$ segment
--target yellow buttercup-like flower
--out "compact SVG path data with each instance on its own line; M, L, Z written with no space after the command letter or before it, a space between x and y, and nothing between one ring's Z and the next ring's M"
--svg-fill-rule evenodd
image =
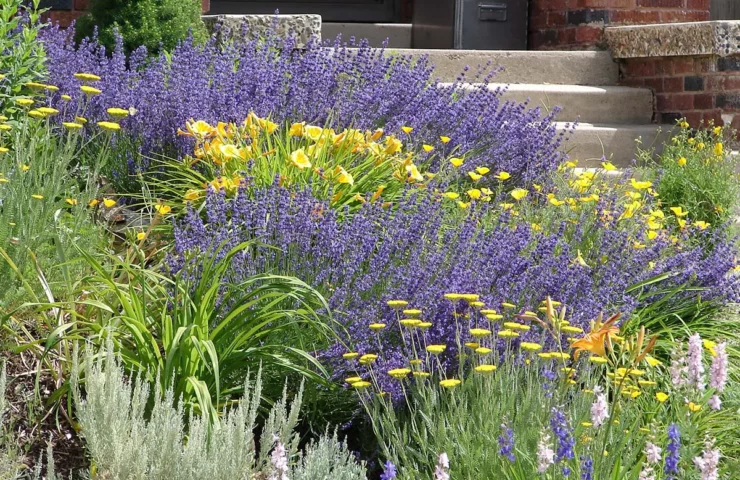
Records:
M676 207L671 207L670 209L674 214L677 217L683 217L687 215L688 215L688 211L682 210L684 209L680 206Z
M648 181L637 181L633 178L631 178L631 183L632 187L636 190L641 190L648 189L652 187L652 182Z
M602 162L602 168L607 171L613 171L617 170L617 166L616 168L611 162Z
M147 236L146 232L138 232L136 236L137 240L140 241L145 240Z
M460 167L463 163L464 161L462 158L454 157L449 159L450 163L456 168Z
M677 164L680 166L685 166L687 162L687 160L685 157L681 157L677 160Z
M401 129L404 133L409 134L413 131L413 127L406 126L402 126Z
M455 192L446 192L442 195L448 199L455 200L459 198L459 194Z
M70 205L75 206L78 204L78 200L73 198L67 198L66 197L65 202Z
M702 406L693 402L689 402L688 405L689 410L692 412L697 412L701 410L702 408Z
M40 200L44 199L44 196L40 194L32 194L31 197L35 199Z
M4 147L0 147L0 154L8 153L10 150L8 148Z
M657 400L661 403L664 403L669 397L670 396L666 393L662 392L657 392L655 395Z
M499 172L499 174L498 174L493 177L499 180L502 181L508 180L511 176L508 172L504 171Z
M464 209L468 208L470 205L470 203L468 202L458 201L457 203L459 208Z
M471 189L466 192L469 197L475 200L476 200L480 199L482 194L481 190L477 189Z
M103 203L106 208L110 208L116 205L116 200L111 199L107 198L103 198Z
M472 172L468 172L469 177L475 182L479 181L483 176L475 172L471 171Z
M487 167L478 167L475 169L478 174L483 176L490 172L490 169Z
M171 212L172 208L170 206L162 204L158 204L154 206L154 207L157 213L162 216L167 214Z
M422 147L423 150L428 153L434 150L434 147L430 145L426 144L425 143Z
M514 199L518 201L522 199L528 195L528 190L520 188L516 188L510 192L510 194Z
M442 136L441 135L440 140L443 144L445 144L451 141L451 138L446 136Z

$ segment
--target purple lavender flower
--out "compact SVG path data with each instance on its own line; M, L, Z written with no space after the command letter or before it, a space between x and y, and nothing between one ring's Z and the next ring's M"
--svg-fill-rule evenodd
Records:
M210 121L241 122L250 111L278 122L305 121L318 124L332 124L333 128L384 129L388 132L398 132L402 126L414 127L413 145L433 142L439 151L469 152L458 174L463 175L481 165L511 173L514 179L527 182L543 178L561 162L563 155L559 149L562 139L553 122L555 112L543 115L540 109L501 100L502 91L484 88L462 90L461 84L473 80L462 76L458 82L442 87L435 85L432 66L428 60L395 54L392 59L382 50L362 45L355 51L336 43L327 49L314 39L301 51L294 50L296 39L269 33L258 40L221 47L215 37L205 45L197 45L189 39L176 47L169 58L164 55L150 59L145 49L136 50L127 59L120 37L113 52L106 51L94 37L75 46L73 28L66 31L54 27L46 29L41 36L47 54L50 78L61 90L52 97L53 106L60 106L61 93L73 95L72 105L80 98L79 82L71 76L78 72L90 72L103 77L97 85L104 93L90 100L90 120L103 120L108 107L136 108L136 115L122 120L124 130L136 139L140 153L147 155L163 151L175 154L188 152L193 147L188 139L176 135L190 118ZM438 142L441 135L452 139L447 145ZM60 109L65 120L75 112ZM439 166L439 157L433 157L432 170Z
M598 385L593 389L596 398L591 407L591 420L594 426L598 428L608 420L609 416L609 408L608 401L602 387Z
M501 426L502 430L502 434L498 438L499 448L499 454L506 458L511 462L516 462L516 457L514 453L515 443L513 430L505 424Z
M544 473L549 467L555 463L555 453L552 447L550 435L545 432L544 431L538 443L537 458L537 473Z
M676 479L679 472L680 449L681 443L680 431L678 425L674 423L668 426L668 436L669 440L666 449L664 472L669 480Z
M660 462L662 449L656 445L651 442L647 442L645 448L644 452L646 456L646 460L648 464L654 465Z
M703 344L699 334L695 333L689 337L688 344L687 365L688 363L688 383L702 392L705 388L703 358Z
M380 480L392 480L396 478L397 474L397 470L395 465L389 460L384 463L384 470L380 477Z
M551 413L550 426L557 443L556 456L556 462L565 462L575 458L574 448L575 442L573 435L573 431L564 412L558 408L553 408ZM567 477L570 473L570 468L565 464L562 474Z
M593 480L594 467L594 463L592 458L588 456L581 456L581 480Z

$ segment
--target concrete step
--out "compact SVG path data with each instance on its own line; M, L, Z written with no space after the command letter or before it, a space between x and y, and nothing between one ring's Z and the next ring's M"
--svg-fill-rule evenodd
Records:
M467 89L486 88L490 90L503 89L502 97L507 100L522 102L529 100L531 107L541 107L547 113L557 106L562 108L557 118L561 121L579 121L584 123L629 124L648 124L652 122L654 95L650 89L613 86L598 87L574 85L530 84L469 84L462 87Z
M411 48L411 39L412 25L400 23L322 23L321 29L322 39L331 41L335 40L337 36L341 34L343 43L349 41L350 37L354 36L356 40L367 39L372 47L381 47L386 40L388 41L387 48Z
M636 138L641 140L640 148L647 149L653 147L660 152L664 143L669 141L673 125L628 125L579 123L575 131L564 144L563 149L568 153L570 158L579 160L578 167L600 167L603 155L616 166L622 168L631 167L636 156L637 150ZM559 130L566 130L569 124L560 122L556 124Z
M389 49L389 53L403 54L418 57L426 55L435 67L434 75L442 82L454 82L467 66L471 67L470 75L474 75L479 65L486 72L500 66L505 68L495 76L494 80L499 83L547 84L604 86L609 85L616 85L618 78L618 69L609 52L601 51L502 51L454 50Z

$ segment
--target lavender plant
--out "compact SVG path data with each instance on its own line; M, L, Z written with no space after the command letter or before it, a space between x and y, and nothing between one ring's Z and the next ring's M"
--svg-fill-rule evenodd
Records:
M95 38L83 41L77 49L72 41L74 32L51 28L44 32L43 39L49 58L49 73L64 94L78 95L79 82L71 78L73 73L88 72L102 76L101 95L91 101L93 120L103 119L107 107L135 108L136 114L121 123L140 144L139 152L146 156L166 152L185 154L192 150L192 142L175 134L190 120L242 122L249 112L279 122L305 122L338 129L353 128L370 131L379 128L402 137L401 126L409 126L411 143L430 143L437 151L454 149L467 154L463 175L481 166L510 172L515 178L527 181L541 178L558 164L561 157L558 148L561 143L550 114L540 119L541 112L523 105L502 101L499 91L484 89L461 92L457 84L439 88L432 80L432 67L426 59L417 60L364 46L355 51L336 44L327 48L312 40L303 51L294 50L295 39L268 35L264 39L220 48L214 39L204 46L197 46L191 41L183 42L169 54L149 60L145 49L137 49L127 60L119 38L115 51L106 51ZM127 166L137 171L147 166L146 159L140 164L130 151ZM464 72L459 81L469 80ZM450 139L448 144L441 141L443 136Z
M701 288L706 298L735 298L737 279L727 274L733 267L731 244L722 246L707 254L700 247L675 249L669 240L658 240L642 249L633 249L631 236L618 228L604 228L595 249L603 260L586 267L579 263L571 241L564 238L563 228L550 233L536 231L527 224L515 224L506 211L490 220L487 209L472 209L460 217L446 215L447 205L420 192L391 210L375 204L366 204L348 219L308 193L275 186L251 191L245 187L231 200L222 192L210 192L205 200L204 218L192 208L176 226L174 248L169 261L174 271L196 268L197 261L188 267L187 258L215 256L213 245L234 245L251 238L276 247L234 257L232 272L234 280L262 271L299 276L324 294L338 321L346 327L353 351L362 353L382 349L387 353L388 369L400 366L407 360L401 353L402 338L386 329L406 316L386 303L398 299L422 311L422 319L432 324L426 334L432 343L455 335L456 323L449 320L452 310L441 294L447 291L478 291L486 308L500 311L510 305L515 311L536 310L547 294L573 308L572 326L584 328L590 319L582 313L618 307L627 314L641 305L635 293L627 292L631 285L660 276L661 281L648 282L638 289L648 302L687 282ZM339 343L324 354L329 358L340 359L348 347ZM453 363L458 348L453 345L444 361ZM346 365L339 361L337 375L346 373ZM386 386L397 394L397 385L390 384ZM697 292L685 291L689 298Z

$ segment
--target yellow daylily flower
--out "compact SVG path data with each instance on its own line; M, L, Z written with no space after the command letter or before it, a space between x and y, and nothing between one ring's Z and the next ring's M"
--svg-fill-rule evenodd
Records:
M306 168L310 168L312 166L308 156L306 154L304 148L300 148L290 153L290 160L293 165L302 170Z
M338 182L338 183L345 184L354 185L354 180L351 174L346 171L343 167L337 166L334 171L334 174Z

